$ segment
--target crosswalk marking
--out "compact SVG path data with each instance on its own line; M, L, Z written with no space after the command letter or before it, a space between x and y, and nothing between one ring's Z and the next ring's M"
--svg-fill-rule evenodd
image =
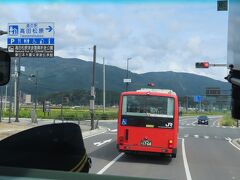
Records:
M185 134L184 133L183 138L192 138L199 139L203 139L210 140L208 139L222 140L226 140L226 137L212 136L202 135L194 134L196 135Z

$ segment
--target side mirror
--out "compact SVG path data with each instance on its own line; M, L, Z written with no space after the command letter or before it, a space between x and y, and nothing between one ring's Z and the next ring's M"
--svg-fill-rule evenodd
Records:
M9 82L10 78L10 73L11 59L9 54L3 51L0 51L0 86L6 85Z

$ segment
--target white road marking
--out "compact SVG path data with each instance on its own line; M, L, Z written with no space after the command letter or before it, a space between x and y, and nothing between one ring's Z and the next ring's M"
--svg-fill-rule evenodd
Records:
M204 136L204 139L209 139L209 136Z
M102 142L101 141L99 142L92 143L95 145L98 146L104 145L102 144L108 143L112 141L112 139L107 139L109 140L106 140Z
M231 137L230 139L229 137L224 139L228 140L229 143L233 146L240 151L240 148L233 143Z
M194 135L195 138L199 138L199 135Z
M228 141L231 141L231 138L227 137L224 138Z
M197 121L195 121L191 123L191 125L195 125Z
M110 132L117 132L117 129L112 129L114 130L110 130Z
M218 119L213 122L213 126L216 126L216 122L218 122L220 120Z
M116 132L107 132L104 134L115 135L116 135Z
M226 128L226 126L222 126L222 128Z
M119 159L124 155L124 153L120 153L119 155L110 162L104 167L99 171L98 170L97 174L102 174L109 168Z
M190 126L190 124L185 124L188 126Z
M190 172L188 163L186 154L185 147L184 139L182 139L182 150L183 160L186 176L187 180L192 180L191 173Z
M99 135L107 132L108 131L103 131L103 132L91 135L84 137L82 138L85 139Z
M184 136L185 138L189 137L189 134L185 134Z

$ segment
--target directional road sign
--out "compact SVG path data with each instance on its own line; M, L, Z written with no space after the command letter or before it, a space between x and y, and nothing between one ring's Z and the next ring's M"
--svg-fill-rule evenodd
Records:
M194 96L194 102L202 102L203 98L202 96Z
M54 57L54 46L55 42L54 37L55 30L54 29L54 23L50 22L44 22L42 23L9 23L8 26L8 40L7 38L8 50L9 52L13 52L15 57Z

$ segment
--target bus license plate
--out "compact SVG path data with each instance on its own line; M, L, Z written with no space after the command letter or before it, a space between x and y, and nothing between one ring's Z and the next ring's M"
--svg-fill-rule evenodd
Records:
M152 146L152 142L148 140L142 140L141 143L142 146Z

